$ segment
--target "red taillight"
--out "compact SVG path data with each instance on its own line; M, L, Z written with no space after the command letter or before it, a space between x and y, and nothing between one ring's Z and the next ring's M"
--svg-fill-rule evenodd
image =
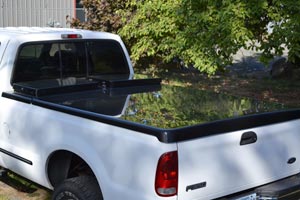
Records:
M173 151L175 152L169 152L162 155L159 160L158 163L156 174L155 185L155 189L157 194L164 197L177 195L178 183L178 156L177 151Z
M82 35L78 34L63 34L61 35L62 39L78 39L82 38Z

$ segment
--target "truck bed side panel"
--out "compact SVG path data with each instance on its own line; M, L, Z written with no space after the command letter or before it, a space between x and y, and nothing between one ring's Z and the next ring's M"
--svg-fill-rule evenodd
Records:
M177 150L177 143L169 144L164 144L158 141L156 137L130 130L64 113L30 104L29 102L22 102L6 98L0 98L0 102L3 106L1 119L10 129L0 134L0 148L4 149L10 154L0 152L0 162L13 171L48 188L52 188L47 177L47 160L49 155L58 150L66 150L72 152L80 157L87 162L95 174L98 180L105 199L122 199L141 200L162 199L156 193L154 187L156 168L159 157L165 152ZM23 160L17 159L10 155L15 155L23 158ZM166 199L174 200L178 197L174 196ZM30 163L23 162L26 158Z

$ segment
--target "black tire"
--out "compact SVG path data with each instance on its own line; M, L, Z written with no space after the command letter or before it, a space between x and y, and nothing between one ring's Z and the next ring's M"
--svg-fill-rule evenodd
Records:
M103 200L99 185L94 177L86 176L81 176L73 178L65 180L63 183L61 183L57 188L56 187L52 196L52 200Z

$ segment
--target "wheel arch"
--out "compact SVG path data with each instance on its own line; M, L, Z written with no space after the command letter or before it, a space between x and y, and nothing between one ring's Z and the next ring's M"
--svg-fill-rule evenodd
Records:
M100 184L95 174L90 166L87 161L77 154L71 151L60 149L62 150L58 150L54 151L49 155L46 166L46 171L48 178L49 181L52 186L55 187L67 179L84 175L94 176L97 179L99 186Z

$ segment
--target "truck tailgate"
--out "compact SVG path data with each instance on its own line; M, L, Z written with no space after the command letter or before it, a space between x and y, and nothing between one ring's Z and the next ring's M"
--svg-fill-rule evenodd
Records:
M300 120L294 120L286 122L280 123L248 129L209 136L178 143L179 175L178 200L205 200L217 198L262 185L300 172Z

